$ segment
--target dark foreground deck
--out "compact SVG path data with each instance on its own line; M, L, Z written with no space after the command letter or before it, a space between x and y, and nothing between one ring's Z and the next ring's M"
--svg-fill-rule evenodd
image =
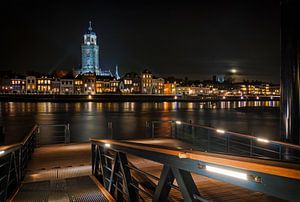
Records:
M36 149L28 166L27 174L23 183L18 192L12 199L12 201L101 201L113 200L110 196L94 179L91 175L91 147L89 142L82 144L56 145L38 148ZM204 197L214 201L282 201L280 199L257 192L210 178L199 175L192 175L193 178L199 190ZM162 165L152 161L129 155L128 158L131 163L138 168L155 176L159 177L162 170ZM130 142L155 145L159 147L169 147L190 149L189 145L176 140L165 139L160 141L152 140L147 141L141 140L132 141ZM173 189L170 193L170 201L184 201L179 191ZM152 201L149 197L147 201Z
M58 201L62 202L77 201L87 202L91 201L100 202L107 202L112 201L104 195L104 191L105 192L104 188L98 187L93 177L89 176L83 176L79 177L62 179L55 179L43 181L35 182L23 183L19 191L16 195L13 201L19 202L36 201L36 202L43 201L53 201L58 202Z

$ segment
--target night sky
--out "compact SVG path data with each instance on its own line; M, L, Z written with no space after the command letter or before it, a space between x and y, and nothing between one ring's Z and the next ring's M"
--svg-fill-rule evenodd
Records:
M98 36L98 44L100 48L100 63L102 68L114 70L114 64L118 64L121 74L131 71L139 72L145 68L151 69L153 73L163 76L170 75L183 78L187 76L191 79L206 79L215 74L223 74L233 67L239 70L240 78L265 80L279 83L280 63L280 9L279 0L230 0L182 1L175 3L169 0L162 3L158 1L125 1L121 3L110 1L34 1L26 0L20 1L6 0L1 2L0 13L1 36L0 37L1 51L0 70L13 70L21 73L27 70L33 70L47 73L57 69L71 69L80 65L81 56L80 49L84 34L88 27L88 21L92 20L93 27Z

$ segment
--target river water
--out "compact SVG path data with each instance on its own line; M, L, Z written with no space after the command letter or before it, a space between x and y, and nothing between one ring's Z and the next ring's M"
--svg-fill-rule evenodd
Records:
M147 132L146 127L146 122L153 120L172 120L191 121L198 124L221 128L231 131L236 132L244 133L276 140L279 139L279 101L241 101L229 102L221 101L219 102L200 102L196 103L164 102L157 103L143 102L120 102L110 103L92 102L62 103L40 102L35 103L11 102L0 102L0 125L4 126L5 136L2 144L10 144L21 140L35 123L44 124L70 124L71 142L82 142L87 141L91 138L105 138L112 134L114 138L118 139L139 138L144 138Z

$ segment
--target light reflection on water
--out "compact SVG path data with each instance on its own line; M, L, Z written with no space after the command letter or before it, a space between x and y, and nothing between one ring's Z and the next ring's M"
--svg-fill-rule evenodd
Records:
M61 124L70 123L71 131L71 142L88 141L90 137L101 138L109 136L111 132L108 127L108 122L113 122L113 134L115 138L143 138L146 132L145 129L146 121L157 120L168 120L175 119L185 121L191 120L195 123L217 127L221 127L227 130L260 136L274 139L278 139L279 123L279 101L237 101L233 102L227 101L219 102L161 102L157 103L145 102L131 102L97 103L93 102L71 103L56 103L44 102L38 103L6 102L0 103L0 125L4 125L6 129L6 134L5 142L10 143L15 142L21 139L34 123L47 124Z

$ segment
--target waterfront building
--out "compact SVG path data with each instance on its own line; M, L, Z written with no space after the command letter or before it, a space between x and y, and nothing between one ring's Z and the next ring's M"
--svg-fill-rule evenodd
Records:
M120 88L119 87L120 81L118 80L114 77L114 79L112 80L110 80L110 91L111 93L115 93L119 92Z
M43 76L41 77L36 79L37 83L36 86L37 86L36 88L38 93L50 93L51 89L51 78L48 78L47 76Z
M80 74L76 76L74 80L74 94L83 94L84 92L83 76Z
M73 94L74 92L74 77L71 75L69 74L65 76L60 79L60 94Z
M211 93L212 91L210 87L205 87L202 85L197 86L191 85L193 86L177 86L176 89L176 94L183 95L189 95L193 96L204 95L209 95L210 91Z
M51 93L54 94L60 94L60 87L61 83L60 78L53 78L51 82Z
M84 85L83 92L85 94L89 94L87 95L95 94L96 92L96 87L95 89L96 83L96 74L94 73L86 73L82 75L83 87Z
M24 76L15 76L15 77L11 79L10 84L10 88L9 86L10 92L15 93L22 94L20 93L25 93L26 89L25 91L26 86L25 83L26 83L25 78Z
M171 81L167 80L166 82L165 80L164 87L164 93L165 95L176 94L176 81Z
M121 92L126 93L132 93L137 94L141 92L141 80L140 75L134 72L129 72L131 73L126 73L122 79L121 78L122 83L120 88Z
M259 95L268 96L272 94L270 90L270 85L269 83L257 82L244 82L239 84L240 86L240 91L242 95Z
M150 70L146 69L141 73L141 93L144 94L152 94L152 74Z
M104 93L116 93L118 91L119 87L119 82L115 77L111 76L97 76L96 79L96 92L97 94Z
M37 90L36 86L37 88L36 83L36 77L34 76L26 76L26 92L27 94L32 93L36 93L37 91L35 90Z
M165 80L162 78L158 78L153 76L152 79L152 93L155 94L164 94L164 84Z

